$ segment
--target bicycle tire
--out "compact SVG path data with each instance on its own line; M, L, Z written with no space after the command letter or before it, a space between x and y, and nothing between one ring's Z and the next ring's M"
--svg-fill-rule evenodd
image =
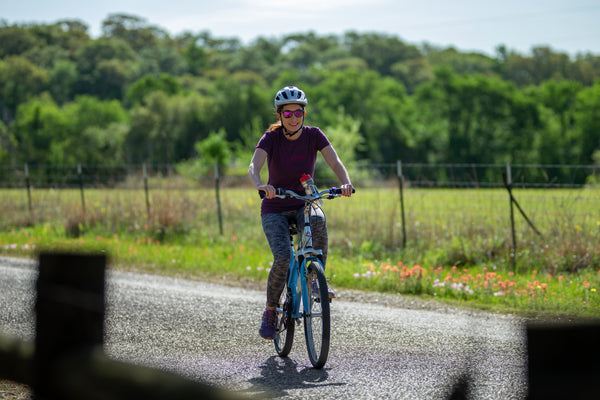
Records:
M279 301L280 307L277 308L277 318L276 333L274 339L274 343L277 354L281 357L284 358L288 356L291 350L293 343L295 327L295 322L291 317L293 309L292 299L289 294L287 283L286 284Z
M304 306L304 326L305 336L308 354L311 363L315 369L321 369L325 364L328 357L330 342L330 304L326 279L322 265L319 261L310 261L307 269L306 282L309 293L309 304Z

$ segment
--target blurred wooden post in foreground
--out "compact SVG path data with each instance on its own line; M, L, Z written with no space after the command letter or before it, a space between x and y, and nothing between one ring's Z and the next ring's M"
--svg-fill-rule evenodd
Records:
M36 333L35 344L23 342L18 339L0 335L0 379L5 378L33 387L33 398L47 400L92 399L104 400L137 399L242 399L246 397L222 390L205 383L190 380L175 374L108 359L102 351L105 302L105 277L106 255L81 255L66 253L42 253L40 257L36 307Z
M597 381L600 374L600 341L600 322L596 320L571 323L547 323L533 322L528 324L527 329L528 369L529 391L528 400L571 399L591 399L600 397Z

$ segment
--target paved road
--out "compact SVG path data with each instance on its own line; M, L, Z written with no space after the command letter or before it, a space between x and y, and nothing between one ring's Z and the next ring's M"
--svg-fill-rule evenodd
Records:
M339 290L340 297L332 304L332 345L328 362L323 370L313 370L307 357L302 330L297 331L293 350L288 359L276 358L272 342L259 338L257 332L264 299L262 292L186 280L131 273L108 272L105 351L113 358L168 370L191 378L204 380L232 390L262 398L285 399L445 399L460 376L469 375L472 399L521 399L526 397L526 353L523 321L512 317L453 309L396 296L385 296ZM36 270L33 262L0 257L0 332L18 335L26 340L34 337L33 307Z

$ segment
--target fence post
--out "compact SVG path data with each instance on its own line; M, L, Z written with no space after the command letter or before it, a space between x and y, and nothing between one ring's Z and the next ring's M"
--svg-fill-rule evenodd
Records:
M220 179L219 174L218 159L215 163L214 167L215 181L216 193L216 197L218 216L219 229L221 236L223 233L222 214L220 196Z
M150 219L150 204L149 199L148 180L146 163L143 163L143 177L144 185L145 197L147 212L147 217L149 221Z
M509 193L510 211L511 230L512 236L513 251L511 257L511 262L513 270L516 270L516 259L517 255L516 238L514 218L514 206L512 194L512 176L511 167L510 163L506 163L506 186Z
M399 184L400 200L401 211L402 237L402 247L405 248L406 246L406 233L405 214L403 194L403 188L404 182L402 170L402 161L398 159L397 164L397 172Z
M84 192L84 187L82 171L81 164L77 164L77 171L79 180L80 192L81 196L82 208L84 215L86 214L86 210Z
M28 164L26 163L25 162L24 166L26 185L27 194L28 200L28 208L31 218L32 216L32 205L30 189L30 180L29 175Z
M56 387L62 382L56 382L51 372L56 368L56 364L66 355L97 346L102 346L103 340L104 312L104 295L106 256L101 254L97 255L82 255L63 253L41 253L39 257L39 272L37 284L36 315L36 331L33 379L36 398L56 399Z

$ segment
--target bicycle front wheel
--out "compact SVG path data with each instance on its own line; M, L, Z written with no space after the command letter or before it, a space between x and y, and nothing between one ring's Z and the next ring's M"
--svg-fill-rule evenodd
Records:
M277 308L277 320L276 333L274 339L274 343L277 354L281 357L287 357L291 350L293 342L295 325L294 324L294 320L291 318L293 310L292 298L286 283L280 299L279 305Z
M327 284L323 268L321 263L317 261L310 261L307 268L306 283L308 294L309 304L304 304L304 327L306 342L309 358L314 368L319 369L325 365L328 356L330 341L330 305Z

